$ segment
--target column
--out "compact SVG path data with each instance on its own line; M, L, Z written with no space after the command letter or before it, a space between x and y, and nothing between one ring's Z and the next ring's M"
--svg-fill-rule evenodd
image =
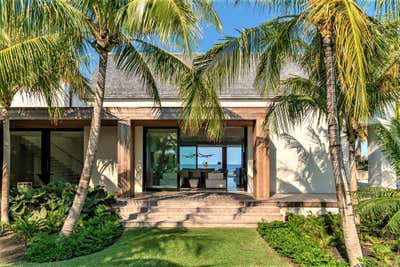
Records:
M270 196L270 175L269 152L269 143L268 132L263 130L263 118L260 118L255 121L254 134L253 133L254 150L254 187L254 196L258 199L268 199Z
M117 147L118 169L118 184L117 195L124 197L128 197L132 195L133 175L132 167L133 145L132 133L130 120L119 120L118 123L118 143Z

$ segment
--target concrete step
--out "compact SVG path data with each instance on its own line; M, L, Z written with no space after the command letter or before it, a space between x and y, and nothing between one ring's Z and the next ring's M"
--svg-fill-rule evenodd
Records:
M200 212L221 213L225 214L228 213L232 213L236 214L238 213L247 214L262 213L260 214L267 213L280 213L280 209L277 207L262 206L250 207L234 207L216 206L194 207L184 207L164 206L159 207L152 207L148 209L147 208L135 209L123 209L119 210L120 214L137 213L141 213L149 211L150 212L169 212L186 213L190 212L191 213Z
M264 206L246 207L215 206L193 207L184 207L164 206L158 207L152 207L148 210L154 212L167 212L171 211L176 212L205 212L228 213L271 213L275 212L279 213L280 209L277 207Z
M197 223L199 222L194 223L187 221L183 222L177 221L159 221L151 222L147 221L143 222L130 221L126 221L124 224L126 228L147 227L171 228L179 227L186 228L257 228L257 223Z
M281 220L283 219L282 215L278 214L252 215L233 215L235 214L225 215L209 214L205 213L201 214L169 214L149 213L144 214L139 214L133 221L190 221L196 223L232 223L236 222L241 223L255 223L265 220L271 221L276 220Z

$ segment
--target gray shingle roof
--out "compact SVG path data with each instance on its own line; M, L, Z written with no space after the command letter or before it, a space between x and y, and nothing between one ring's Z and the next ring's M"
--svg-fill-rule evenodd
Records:
M151 98L142 84L137 77L129 77L123 72L117 69L112 56L110 54L109 58L106 76L106 89L105 98L112 99L149 99ZM245 77L241 77L234 85L220 93L220 99L253 99L262 98L252 86L255 75L254 71L250 71ZM161 100L162 99L174 99L178 98L177 88L170 84L163 84L157 81ZM286 78L292 75L301 75L301 71L295 64L288 64L283 70L281 76L282 78ZM97 71L92 76L91 83L93 89L95 86ZM184 60L189 63L190 59L188 58Z

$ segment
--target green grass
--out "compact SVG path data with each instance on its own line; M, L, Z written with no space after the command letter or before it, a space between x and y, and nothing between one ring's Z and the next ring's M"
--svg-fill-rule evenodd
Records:
M15 264L10 266L94 266L96 267L105 266L204 266L277 266L281 267L290 266L287 261L276 254L259 235L254 229L190 229L192 230L168 229L142 228L140 229L132 229L126 230L121 238L112 246L104 250L94 254L62 262L43 264Z

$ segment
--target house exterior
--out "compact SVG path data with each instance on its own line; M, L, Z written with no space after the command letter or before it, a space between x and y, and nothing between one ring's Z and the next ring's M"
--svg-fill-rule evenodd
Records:
M326 127L317 124L297 126L292 132L279 135L273 135L263 128L264 118L272 97L260 97L252 86L254 75L251 73L220 94L220 100L225 112L225 126L224 135L219 143L208 140L202 130L196 135L189 135L182 130L180 117L181 101L174 86L160 86L161 108L156 108L153 101L139 81L134 77L128 77L116 69L113 60L109 60L107 72L103 119L98 153L91 183L95 185L101 185L123 197L130 197L146 191L178 190L218 190L232 192L246 192L253 195L256 199L268 199L275 194L327 194L335 192L328 152ZM19 182L27 182L35 185L60 180L76 182L79 178L89 133L91 114L90 103L85 103L69 93L65 85L67 95L61 97L64 104L61 110L61 119L55 122L50 120L45 105L39 101L17 96L14 100L11 111L11 184L15 185ZM301 71L295 66L288 64L282 73L282 78L292 75L301 75ZM379 161L379 172L389 165L381 160L379 147L374 148L375 161ZM305 152L306 157L299 156L299 152ZM380 183L377 177L375 185Z

